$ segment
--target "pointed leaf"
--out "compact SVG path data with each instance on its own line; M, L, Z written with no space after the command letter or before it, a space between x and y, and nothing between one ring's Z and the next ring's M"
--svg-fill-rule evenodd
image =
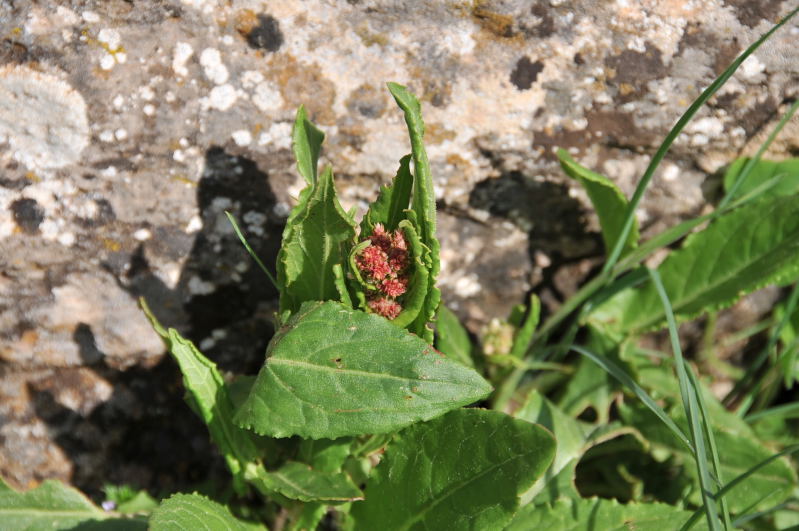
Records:
M472 358L472 343L467 331L461 324L457 316L444 305L441 304L436 321L436 348L452 359L457 361L468 367L474 367L474 362Z
M564 500L551 505L529 505L522 508L504 531L528 531L532 529L545 529L549 531L575 531L579 530L616 531L671 529L679 529L682 524L690 518L691 513L666 504L654 503L635 503L621 504L615 500L593 498L574 501ZM697 524L696 529L707 529L705 523Z
M236 481L239 490L243 489L244 481L244 470L247 464L258 459L258 451L251 434L233 423L234 407L226 385L215 364L204 356L191 341L185 339L174 329L165 330L156 319L142 298L142 307L157 333L163 338L172 356L179 365L190 404L207 426L212 439L219 449Z
M372 234L375 224L382 223L387 231L393 231L405 217L405 210L409 207L413 182L413 175L410 170L411 155L405 155L400 161L400 166L390 186L383 186L376 201L371 204L361 223L361 234Z
M325 134L316 127L308 120L305 108L301 105L298 109L292 133L292 145L297 164L298 170L305 179L309 185L315 184L317 179L317 172L318 160Z
M436 281L440 268L439 256L440 244L436 237L436 202L429 162L423 143L424 123L421 114L421 107L416 97L403 86L396 83L388 83L389 90L404 113L410 137L414 167L414 183L411 204L411 208L415 214L414 218L422 244L430 251L426 254L425 262L429 270L429 286L427 296L420 315L408 329L432 343L433 334L428 325L435 317L440 301L440 292L436 286Z
M270 490L280 493L288 498L307 502L312 501L318 501L330 503L353 501L363 499L363 493L346 474L331 472L321 472L304 463L288 462L275 471L270 471L264 478L265 484Z
M72 529L81 524L94 524L102 520L115 529L143 530L147 525L142 521L118 519L107 520L114 516L97 507L79 491L58 481L48 480L32 490L20 492L14 490L0 479L0 527L6 531L47 529L54 530Z
M720 218L706 229L687 238L683 248L670 254L659 267L659 272L676 316L683 319L695 316L703 311L723 308L733 303L742 295L771 284L788 282L799 274L799 196L788 196L754 203L736 210ZM664 309L654 285L650 282L637 289L626 289L598 307L591 315L591 320L612 330L627 333L635 333L657 328L665 323Z
M321 176L308 197L303 209L288 221L278 258L278 283L282 288L280 300L280 311L296 311L303 302L314 300L338 300L340 296L336 283L335 265L345 263L355 235L355 223L342 208L335 194L332 171L328 168Z
M741 197L772 180L777 181L762 195L767 196L780 196L796 194L799 190L799 157L778 162L765 160L756 162L736 191L734 197ZM739 175L750 159L745 157L736 160L728 167L723 179L724 189L727 193L734 185Z
M514 419L500 412L462 408L430 422L414 425L399 433L391 444L366 486L366 501L354 505L351 511L359 529L500 529L512 516L518 505L518 497L541 475L551 462L555 451L555 441L551 434L540 426Z
M295 435L308 438L335 438L340 436L390 432L420 420L426 420L485 397L492 389L477 373L439 355L421 339L393 325L384 318L348 308L336 302L305 303L275 335L268 348L267 359L246 401L236 415L236 422L259 433L280 437Z
M240 520L234 517L226 507L199 494L175 494L163 502L159 508L154 511L150 521L150 530L155 531L182 531L186 530L207 531L245 531L266 530L264 526Z
M617 185L601 174L592 171L582 166L572 159L568 152L560 148L557 153L561 166L567 175L579 181L588 195L599 219L606 252L612 250L618 238L622 231L628 206L627 199ZM639 238L637 222L633 220L633 224L623 248L622 256L636 246Z

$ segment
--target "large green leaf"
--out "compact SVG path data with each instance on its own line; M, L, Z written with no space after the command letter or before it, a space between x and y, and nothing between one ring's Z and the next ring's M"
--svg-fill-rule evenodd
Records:
M27 530L25 531L72 529L79 525L97 524L101 520L109 529L141 531L146 528L146 523L139 520L115 518L115 514L106 512L96 506L81 493L75 489L55 480L47 480L34 489L18 493L0 479L0 527L5 531Z
M775 181L774 185L764 192L764 196L780 196L796 194L799 189L799 157L778 162L765 160L761 160L755 163L744 179L735 193L735 197L741 197L770 182ZM723 179L724 190L729 193L741 172L751 159L744 157L736 160L728 167Z
M275 471L270 471L263 479L268 488L289 498L304 501L318 501L331 503L353 501L363 499L363 493L345 473L323 472L316 470L304 463L288 462Z
M551 462L555 451L555 441L550 433L539 426L512 418L500 412L472 409L460 409L430 422L412 426L402 431L388 447L382 461L366 485L366 501L354 505L351 511L359 529L449 529L499 529L510 519L518 505L518 498L544 471Z
M411 155L405 155L400 161L400 166L390 186L383 186L376 201L371 204L361 223L361 235L371 234L376 223L381 223L389 231L393 231L406 216L405 211L409 206L414 180L410 168Z
M706 229L687 238L683 248L670 254L658 269L676 317L690 318L704 311L726 307L734 302L742 295L770 284L791 281L799 272L799 196L787 196L749 204L720 218ZM649 330L663 325L665 320L664 308L654 285L650 282L639 288L628 288L598 307L591 315L592 321L616 331L634 333Z
M765 509L786 499L797 485L796 474L784 459L778 459L751 474L741 486L730 491L725 497L733 514L756 509ZM723 481L728 481L745 472L755 465L771 456L773 452L766 448L753 436L749 436L739 433L737 425L731 425L731 432L726 425L713 425L714 436L719 455ZM684 472L695 479L697 473L693 455L683 444L679 443L675 437L651 411L637 404L620 405L619 410L625 423L636 428L662 456L664 451L677 456L684 465ZM672 411L675 421L687 432L687 424L682 409L674 407ZM692 493L691 502L701 504L701 494L696 490Z
M615 500L593 499L563 500L550 505L527 505L519 511L504 531L528 531L532 529L544 529L548 531L577 531L590 530L594 531L671 530L679 529L691 516L690 512L678 509L673 506L659 503L621 504ZM694 529L708 529L704 523L700 523Z
M440 268L439 255L440 245L436 235L436 205L430 166L423 142L424 124L421 114L421 107L416 97L403 86L396 83L388 83L389 90L404 114L410 137L414 167L414 183L411 201L411 207L415 215L408 218L414 220L422 243L429 251L424 260L429 272L429 288L423 309L419 316L408 329L422 337L429 343L433 343L433 331L427 326L435 317L440 301L440 292L435 284Z
M335 194L332 171L328 167L313 187L309 195L302 198L297 208L302 208L289 218L278 257L277 272L279 285L282 289L280 299L280 311L296 311L303 302L314 300L337 300L340 295L336 287L334 266L345 263L355 237L355 223L340 205Z
M301 105L298 109L292 133L292 145L299 172L305 179L310 186L316 183L318 160L325 134L316 127L308 120L305 108Z
M444 305L440 306L436 323L436 348L451 358L459 362L468 367L474 367L474 362L472 358L472 342L466 330L461 324L456 315Z
M141 304L154 329L164 340L172 356L180 367L189 403L207 426L214 442L224 457L240 492L244 487L244 473L246 466L258 458L258 450L252 439L252 434L233 423L234 407L226 385L215 364L204 356L191 341L185 339L174 329L165 330L156 319L142 298Z
M247 399L236 415L236 422L257 432L277 437L296 435L308 438L335 438L340 436L390 432L415 422L429 419L487 396L492 388L477 373L436 353L433 348L418 337L395 326L382 317L351 309L334 302L313 302L305 304L274 336L267 351L267 359Z
M601 174L592 171L580 165L563 149L559 149L557 153L561 166L567 175L580 182L590 199L599 219L606 251L610 252L613 248L622 231L628 206L627 199L617 185ZM636 246L639 237L637 223L634 219L633 224L623 248L622 255Z
M150 522L150 530L155 531L245 531L266 530L264 526L240 520L234 517L226 507L199 494L177 494L162 502L161 506L153 512Z

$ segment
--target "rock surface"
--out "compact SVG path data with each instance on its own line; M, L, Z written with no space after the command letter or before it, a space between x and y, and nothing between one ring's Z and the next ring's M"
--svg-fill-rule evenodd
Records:
M274 260L285 218L302 184L293 167L289 136L296 107L303 102L327 135L323 162L333 163L343 205L361 208L394 173L398 159L409 150L401 116L382 83L391 79L408 85L423 101L429 150L440 207L444 296L475 331L535 289L551 309L573 290L603 251L584 193L560 174L553 149L567 147L579 161L609 176L629 195L657 145L684 109L731 60L793 5L779 0L587 2L499 0L471 2L184 0L122 1L0 1L0 449L0 475L26 487L48 477L60 477L96 494L103 480L164 489L203 478L210 446L200 425L180 402L180 377L137 308L136 297L145 296L164 323L181 329L226 370L256 371L270 335L275 292L240 247L223 214L230 209L242 223L257 251L269 263ZM794 21L753 56L677 141L637 213L647 234L701 211L715 198L713 173L740 153L753 151L799 89L799 28ZM771 150L774 158L798 152L799 130L795 120Z

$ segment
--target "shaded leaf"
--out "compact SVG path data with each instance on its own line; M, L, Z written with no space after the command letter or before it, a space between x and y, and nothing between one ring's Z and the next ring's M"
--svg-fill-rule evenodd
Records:
M706 229L687 238L683 248L670 254L659 267L659 272L676 317L684 319L695 316L701 312L725 307L735 302L740 296L770 284L789 282L799 274L799 196L789 196L747 205L720 218ZM657 328L665 324L665 313L656 289L651 282L639 288L628 288L598 307L591 315L591 320L612 330L630 334Z
M628 206L627 199L617 185L601 174L592 171L580 165L571 157L567 151L561 148L557 153L561 166L567 175L580 182L590 199L599 219L606 252L610 252L613 248L622 231ZM639 236L637 223L634 219L633 224L623 248L622 256L637 245Z
M796 474L784 459L778 459L758 470L747 479L743 487L734 489L725 496L731 512L735 513L756 508L764 508L785 500L797 484ZM720 460L722 476L724 480L735 478L760 462L770 457L772 453L753 437L728 431L721 426L714 425L713 429ZM684 465L684 472L695 479L697 472L692 453L675 439L674 435L648 410L636 404L619 406L619 410L625 423L636 427L655 449L668 452L678 457ZM672 415L678 425L687 431L687 422L681 409L673 408ZM694 504L701 504L701 494L695 488L690 498Z
M518 498L544 471L551 462L555 451L555 441L550 433L539 426L512 418L499 412L474 409L460 409L430 422L414 425L400 432L388 447L384 456L366 486L366 501L353 505L351 513L360 529L497 529L510 519L518 504Z
M79 525L97 524L101 523L111 529L130 530L140 531L146 528L146 523L135 520L114 518L114 514L108 513L97 507L81 493L75 489L55 480L47 480L34 489L23 492L17 492L0 479L0 526L5 531L28 530L67 530Z
M153 512L150 522L150 530L155 531L182 531L186 530L209 531L246 531L265 530L264 526L248 522L235 518L226 507L199 494L176 494L162 502L161 506Z
M320 177L304 203L301 201L297 208L301 208L287 224L278 258L277 270L278 284L282 288L280 296L280 311L296 311L303 302L315 300L338 300L340 296L337 288L334 266L345 263L355 236L355 223L342 208L335 194L332 171L328 168Z
M308 438L335 438L339 436L389 432L421 420L426 420L485 397L492 389L476 372L437 354L420 338L396 327L382 317L347 308L336 302L313 302L305 304L275 335L268 348L267 359L246 401L236 415L236 422L259 433L280 437L295 435Z
M532 529L545 529L549 531L575 531L590 530L603 531L664 530L677 529L690 518L691 513L666 504L654 503L637 503L621 504L615 500L593 498L573 501L563 500L550 505L528 505L519 510L504 531L528 531ZM697 529L707 529L706 525L698 524Z
M306 109L301 105L298 109L292 133L292 147L297 163L298 171L305 179L309 185L315 185L317 178L317 172L318 160L325 134L308 120Z
M452 359L457 361L468 367L474 367L474 362L472 358L472 343L467 331L461 324L456 315L444 305L440 305L436 323L436 348Z
M314 469L307 464L295 462L288 462L276 470L270 472L264 476L264 483L269 489L289 498L303 501L344 502L363 499L363 493L345 473L325 472Z

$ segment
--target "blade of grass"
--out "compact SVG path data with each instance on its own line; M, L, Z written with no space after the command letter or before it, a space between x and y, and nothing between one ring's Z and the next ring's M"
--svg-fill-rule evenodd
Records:
M238 238L250 255L267 276L275 288L279 290L278 284L276 280L256 254L245 238L234 216L229 211L224 211Z
M621 368L607 358L578 345L572 345L571 349L580 354L589 358L631 391L657 416L693 454L695 448L689 439L677 425L655 401L650 397L646 391L642 388Z
M699 390L690 384L688 370L683 357L678 335L676 322L669 299L657 270L646 268L661 300L667 320L670 339L674 356L680 392L689 426L691 439L695 449L694 456L696 463L702 497L709 528L714 531L722 529L715 500L713 484L708 466L707 449L705 445L705 435L712 432L710 426L703 424L702 419L707 419L707 413L698 400ZM711 452L715 449L715 444L711 442L710 446ZM729 521L729 515L725 512L725 523ZM714 462L719 461L716 454Z
M792 402L794 403L785 404L750 414L744 417L744 420L750 423L757 421L757 420L771 416L782 416L786 418L799 418L799 402Z
M751 171L757 163L761 160L762 156L775 139L779 133L793 116L799 108L799 99L797 99L783 116L780 121L767 138L761 145L755 155L747 161L737 177L733 185L718 205L718 209L726 206L733 198L738 189L748 176Z
M763 460L736 477L721 488L717 493L717 497L724 497L732 490L742 484L745 480L756 472L770 463L784 456L799 452L799 443L788 447L777 453ZM688 531L701 517L703 510L700 506L685 523L680 531Z
M789 322L799 302L799 283L796 283L787 301L784 314L777 325L772 329L767 344L763 350L759 353L757 358L750 364L743 378L740 379L724 399L723 403L728 406L750 382L755 376L769 357L772 357L775 348L783 329ZM738 411L739 415L743 416L747 414L753 401L753 397L761 390L762 377L757 383L745 396L743 401L743 405ZM782 355L788 354L790 350L786 349ZM779 360L776 360L775 366L779 364Z
M653 157L637 186L629 203L622 230L604 266L602 271L611 271L619 259L632 229L636 209L657 168L675 140L687 124L705 103L722 87L746 59L777 31L799 12L799 6L788 14L735 59L730 66L715 79L688 108L669 132Z

